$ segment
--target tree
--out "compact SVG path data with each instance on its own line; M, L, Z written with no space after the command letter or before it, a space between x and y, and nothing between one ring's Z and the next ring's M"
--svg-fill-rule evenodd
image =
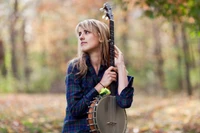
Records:
M173 43L176 53L176 60L178 68L178 73L177 77L178 85L180 88L177 89L183 88L183 84L182 80L183 81L182 79L183 75L182 77L181 62L181 55L180 48L181 48L180 44L178 30L179 32L179 27L180 27L178 23L172 20L171 24L172 26L172 33Z
M17 34L16 25L19 17L18 14L19 16L18 9L18 0L15 0L14 2L12 14L11 12L10 17L10 27L9 25L10 36L11 44L12 48L11 46L12 60L11 58L12 62L12 69L14 77L18 78L18 74L17 70L18 72L17 57L16 40Z
M184 25L181 25L181 34L182 32L181 36L183 41L183 48L184 54L185 66L186 80L187 83L186 83L188 94L190 97L192 94L192 89L190 79L190 55L188 43L186 35L186 33Z
M158 82L158 88L160 92L161 97L166 95L165 91L166 92L164 85L165 78L163 77L165 77L164 73L163 69L164 71L164 60L162 54L162 45L160 31L160 27L161 25L155 20L154 19L152 26L153 32L154 44L155 42L154 49L154 54L156 61L156 67L155 71L157 76Z
M5 62L5 52L3 42L4 41L0 40L0 73L2 73L5 77L6 73Z
M195 27L199 28L199 22L200 24L199 18L199 14L196 12L200 10L200 8L196 5L199 5L199 2L191 0L186 1L184 0L180 0L176 1L168 0L169 1L163 0L158 1L150 0L146 0L142 1L138 1L137 4L139 4L142 8L144 5L148 7L145 10L146 17L147 16L151 18L155 18L161 16L171 21L173 20L173 22L179 22L182 28L181 29L182 36L183 42L183 47L185 62L185 66L186 76L185 74L186 79L188 94L188 95L192 95L192 91L190 75L190 64L189 57L191 56L189 52L188 52L189 47L187 39L186 40L187 36L185 32L185 27L187 23L189 23L191 22L186 19L187 18L193 17L191 18L195 20L196 25ZM177 39L175 38L174 38L175 40Z

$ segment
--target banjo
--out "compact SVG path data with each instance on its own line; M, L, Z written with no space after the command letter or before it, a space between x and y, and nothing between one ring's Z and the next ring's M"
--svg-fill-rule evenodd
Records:
M87 122L88 120L88 125L90 128L90 132L95 133L125 133L127 125L127 117L125 109L122 108L117 105L116 100L116 96L117 86L115 82L112 82L110 86L111 95L106 95L102 96L100 95L94 99L89 107L88 115ZM104 17L110 18L109 19L110 36L109 43L109 53L110 55L109 60L110 66L114 66L114 21L113 17L112 10L111 6L107 3L105 3L103 7L104 8L101 8L105 13Z

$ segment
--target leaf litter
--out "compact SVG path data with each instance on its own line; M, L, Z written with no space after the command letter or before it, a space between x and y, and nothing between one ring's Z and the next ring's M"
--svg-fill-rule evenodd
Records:
M134 96L134 101L130 109L126 109L127 114L128 124L127 133L200 133L200 99L196 97L189 97L181 95L175 95L163 98L156 96L150 96L138 94ZM66 103L65 98L65 94L0 94L0 133L19 133L23 132L30 133L61 133L63 121L65 114Z

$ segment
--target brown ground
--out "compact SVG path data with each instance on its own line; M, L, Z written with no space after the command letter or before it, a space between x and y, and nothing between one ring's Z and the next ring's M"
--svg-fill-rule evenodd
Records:
M160 98L155 96L139 95L134 96L134 102L131 108L127 109L128 123L128 131L126 132L133 133L200 133L200 99L195 97L189 98L185 96L178 95L165 98ZM57 94L34 94L30 95L26 94L0 94L0 133L48 133L60 133L62 127L66 104L65 99L65 95Z

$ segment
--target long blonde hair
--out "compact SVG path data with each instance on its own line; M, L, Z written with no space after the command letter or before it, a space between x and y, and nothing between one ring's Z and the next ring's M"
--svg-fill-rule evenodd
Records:
M78 31L79 27L83 28L83 29L99 35L100 51L102 53L101 56L101 64L104 65L108 66L109 64L109 59L108 61L109 53L109 47L108 40L110 36L110 34L108 26L104 23L100 21L93 19L88 19L81 22L77 25L75 31L78 38ZM77 75L84 76L87 72L88 68L86 64L86 57L87 53L84 53L81 49L79 43L78 46L78 57L74 59L77 61L74 61L73 66L74 67L76 66L78 68L79 72L78 71Z

